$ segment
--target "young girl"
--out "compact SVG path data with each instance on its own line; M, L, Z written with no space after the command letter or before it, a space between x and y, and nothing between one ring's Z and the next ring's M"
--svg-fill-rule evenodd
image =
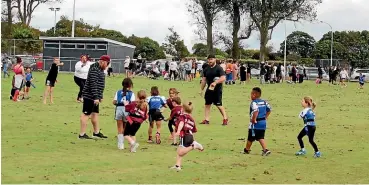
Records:
M168 127L171 134L171 138L173 141L174 142L170 145L176 146L177 145L175 133L173 129L173 125L174 127L177 120L182 114L182 110L181 101L180 97L176 96L177 97L173 97L171 100L173 108L172 107L170 117L165 121L169 121L168 123Z
M226 69L225 74L226 72L226 83L224 84L229 85L231 85L232 84L233 76L232 77L233 73L232 72L233 66L230 60L226 65L227 66Z
M139 129L141 125L147 118L148 117L147 112L148 106L145 100L146 100L146 91L140 90L137 95L138 97L138 101L134 101L127 105L125 106L126 110L129 114L127 117L127 122L126 127L124 131L124 136L126 140L130 143L130 151L135 153L139 145L136 141L136 139L135 135Z
M50 101L50 103L53 104L53 89L57 80L58 70L58 66L62 66L65 64L59 61L61 60L58 58L54 58L54 63L52 64L45 82L46 88L44 94L43 103L46 104L47 102L47 98L49 95Z
M304 155L307 153L306 152L302 138L306 135L308 136L310 144L312 145L315 151L314 157L320 157L321 155L315 142L314 141L314 137L316 129L315 117L315 113L312 111L315 109L316 105L313 101L311 97L304 97L301 102L302 107L304 108L302 112L300 113L299 117L303 119L304 123L304 127L299 134L297 138L301 148L296 154L297 155Z
M362 75L362 73L360 73L359 80L359 88L362 89L363 89L363 88L365 81L365 77L366 76Z
M152 131L154 123L155 122L157 127L156 138L156 143L159 144L161 143L160 136L161 126L161 122L164 118L161 112L161 108L163 107L167 107L166 105L166 101L165 97L161 96L159 96L159 91L157 86L153 86L151 89L151 96L147 98L147 100L149 107L149 113L148 111L150 126L148 130L148 136L149 134L148 142L150 143L154 142L152 140Z
M26 86L24 90L24 95L26 99L29 99L29 91L32 84L32 82L34 79L31 72L31 68L27 68L26 71L26 75L25 73L26 77L25 76L26 80Z
M173 98L178 96L179 92L176 88L170 88L169 91L169 97L166 101L168 108L171 110L175 107L172 102L172 100ZM171 132L171 140L173 137L172 131L173 133L172 125L173 125L175 124L171 121L172 122L168 122L169 129Z
M131 90L133 87L133 83L131 79L129 78L125 78L122 82L122 89L117 91L114 98L113 103L116 107L115 112L115 119L117 122L118 137L117 138L118 145L118 149L123 150L124 148L124 138L123 134L124 132L124 128L126 124L126 119L124 118L128 115L125 109L125 105L126 105L134 101L135 101L135 96L133 92Z
M192 118L191 114L193 110L192 103L190 102L182 105L183 107L183 114L179 117L177 122L176 129L177 130L176 135L180 137L180 144L177 150L177 155L176 162L175 166L171 167L171 169L176 169L174 170L180 171L181 170L182 158L188 153L194 149L199 149L197 150L203 151L204 149L202 145L194 140L193 132L194 133L198 132L197 131L197 130L194 119Z

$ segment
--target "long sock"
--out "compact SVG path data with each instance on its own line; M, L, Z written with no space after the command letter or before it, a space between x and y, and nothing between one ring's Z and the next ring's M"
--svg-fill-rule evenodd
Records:
M118 143L124 143L124 138L123 134L118 134Z

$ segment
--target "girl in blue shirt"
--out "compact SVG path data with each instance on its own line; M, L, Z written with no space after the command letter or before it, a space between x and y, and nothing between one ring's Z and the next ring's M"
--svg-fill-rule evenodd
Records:
M360 73L359 80L359 88L362 89L363 89L364 84L365 80L365 76L363 75L361 74L363 73Z
M160 135L161 131L161 123L163 119L164 121L164 117L161 112L162 107L167 107L166 104L166 100L164 96L160 96L159 91L157 86L153 86L151 89L151 96L147 98L147 102L149 106L149 110L148 114L149 116L149 122L150 124L148 132L149 137L148 139L148 143L152 143L153 142L152 137L152 132L154 124L155 121L157 128L156 136L155 139L156 139L156 143L159 144L161 143Z
M313 146L315 152L314 157L318 157L322 156L315 142L314 141L314 137L316 129L315 117L315 113L312 111L315 109L316 105L311 97L304 97L301 102L302 107L304 108L302 112L300 113L299 117L302 118L304 123L304 127L301 131L298 136L298 141L301 148L296 154L297 155L304 155L307 153L306 152L302 138L306 135L308 136L310 144Z

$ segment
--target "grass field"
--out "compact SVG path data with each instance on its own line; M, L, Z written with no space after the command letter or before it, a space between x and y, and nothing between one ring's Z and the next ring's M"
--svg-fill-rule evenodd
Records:
M100 124L103 133L110 138L103 140L78 140L79 121L82 105L75 102L77 90L72 74L60 74L56 85L54 105L45 105L41 103L46 73L34 73L37 89L31 89L31 100L14 103L9 100L10 79L2 79L1 91L2 95L2 183L83 183L87 184L96 183L369 183L369 144L368 140L369 126L369 88L362 91L357 90L357 83L352 83L346 88L324 84L317 86L311 81L296 85L286 84L262 85L263 98L269 101L273 109L269 119L266 135L268 147L273 153L267 157L262 157L260 145L255 142L250 155L240 154L244 147L244 140L247 136L247 129L249 117L250 88L258 85L257 81L244 86L237 85L224 87L223 101L230 118L230 125L226 127L221 126L221 117L217 110L212 109L211 125L198 125L197 140L206 147L204 152L193 151L185 158L183 170L177 173L168 169L175 163L175 148L165 141L160 145L146 143L148 124L143 124L137 135L140 147L137 153L129 153L127 149L119 152L116 146L116 124L114 120L114 107L111 103L115 91L121 88L122 76L106 79L106 87L100 113ZM304 157L297 157L293 154L299 149L296 137L303 125L297 116L301 110L300 99L306 95L312 96L318 105L316 110L318 126L316 136L316 141L322 153L322 158L313 159L313 150L305 137L305 144L309 154ZM203 119L203 99L198 95L199 85L197 81L192 83L157 81L140 78L134 80L134 90L148 89L154 85L160 86L161 94L167 96L169 87L179 88L183 99L194 101L194 116L198 123ZM165 139L170 134L165 124L162 135ZM87 134L91 135L93 125L89 125Z

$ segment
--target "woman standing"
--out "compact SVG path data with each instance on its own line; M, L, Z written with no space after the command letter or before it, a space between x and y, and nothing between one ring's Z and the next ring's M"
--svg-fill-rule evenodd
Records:
M247 71L246 69L247 73L247 80L246 78L247 82L250 82L251 76L251 67L249 62L247 65Z
M82 55L80 61L76 63L75 68L74 81L79 87L79 91L77 97L77 102L82 102L82 91L84 87L87 78L88 72L91 64L92 63L87 60L87 56L83 55Z
M14 101L19 101L18 97L20 94L21 89L22 89L25 84L24 80L25 78L25 73L24 68L22 64L22 59L19 57L16 58L17 63L14 65L13 70L15 74L13 78L12 85L13 87L11 91L11 97L13 100Z

